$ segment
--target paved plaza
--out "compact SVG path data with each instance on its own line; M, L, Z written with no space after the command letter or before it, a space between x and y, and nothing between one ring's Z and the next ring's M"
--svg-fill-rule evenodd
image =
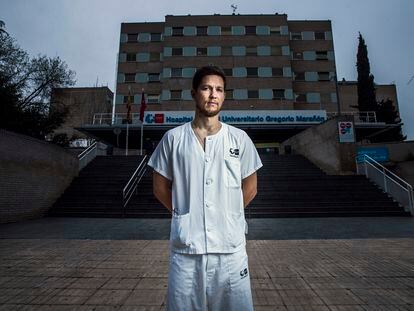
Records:
M168 220L47 218L13 224L0 225L0 310L164 310L165 306L168 266ZM252 219L247 247L255 310L414 310L414 223L412 218L328 218L324 219Z

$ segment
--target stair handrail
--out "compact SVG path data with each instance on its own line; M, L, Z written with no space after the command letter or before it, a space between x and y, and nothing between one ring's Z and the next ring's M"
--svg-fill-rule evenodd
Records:
M355 157L356 164L357 174L360 175L359 164L363 163L364 167L364 171L363 173L367 178L371 179L368 172L368 165L370 166L382 174L384 182L384 186L383 190L390 195L401 204L404 205L401 201L400 203L397 198L387 186L387 178L389 178L402 189L407 192L408 200L408 206L405 206L410 212L414 217L414 201L413 188L410 184L400 177L386 168L381 164L371 157L366 154L363 154Z
M124 217L126 212L126 207L131 198L133 194L137 189L138 185L146 171L147 161L148 161L147 157L149 156L145 155L144 156L140 163L123 189L122 193L123 201L123 211Z
M78 155L79 167L79 171L81 171L84 167L88 165L89 161L90 162L96 157L97 153L97 148L98 144L97 141L94 141L93 143Z

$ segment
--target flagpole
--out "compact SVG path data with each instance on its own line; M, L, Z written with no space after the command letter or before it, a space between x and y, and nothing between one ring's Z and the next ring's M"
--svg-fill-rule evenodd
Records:
M141 144L141 148L140 155L143 155L143 130L144 128L143 123L145 122L141 121L141 142L140 142Z
M141 129L141 133L140 150L140 154L142 157L143 153L143 140L144 122L144 114L146 107L145 97L144 92L144 88L142 88L141 101L140 113Z
M125 155L128 156L128 149L129 133L129 122L127 122L126 137L126 149L125 153L126 151Z

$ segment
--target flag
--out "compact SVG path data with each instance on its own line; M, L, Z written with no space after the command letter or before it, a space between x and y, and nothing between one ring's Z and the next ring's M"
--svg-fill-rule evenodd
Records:
M127 121L129 124L132 123L132 101L131 97L132 97L131 93L131 89L129 86L129 89L127 101Z
M145 97L144 90L142 90L141 104L140 111L140 116L139 118L142 123L144 119L144 113L147 107L147 105L145 101Z

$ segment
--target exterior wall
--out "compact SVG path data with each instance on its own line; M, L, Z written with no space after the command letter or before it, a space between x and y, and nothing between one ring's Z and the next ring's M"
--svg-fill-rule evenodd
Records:
M338 84L339 97L342 111L357 111L357 109L352 107L358 104L357 82L353 81L340 81ZM376 85L376 93L377 101L391 99L398 110L398 101L396 87L394 83L389 85Z
M414 141L403 141L405 142L386 143L364 144L357 146L366 147L387 147L389 154L389 161L386 166L398 176L402 178L409 183L414 187Z
M85 88L54 88L52 94L52 107L59 109L64 106L69 108L69 113L63 125L54 131L54 134L66 133L69 139L74 135L80 137L87 137L73 128L82 126L85 124L92 124L92 118L95 113L112 113L112 105L113 93L106 87L87 87Z
M161 95L163 90L185 90L188 95L191 88L191 76L178 78L163 76L164 69L188 67L195 68L209 64L213 64L229 70L239 67L251 67L286 68L282 76L262 77L236 77L228 76L227 90L242 89L255 91L261 89L284 89L293 94L281 99L265 99L261 98L233 99L227 97L224 109L248 109L285 110L300 109L336 111L336 106L331 94L336 92L334 81L299 81L295 75L295 71L329 72L331 76L336 74L334 56L324 60L299 60L293 58L293 52L312 52L323 51L334 54L330 21L289 21L285 14L266 15L222 15L216 14L199 16L166 16L165 22L147 23L125 23L121 24L120 57L118 67L117 97L115 111L121 113L127 112L123 97L128 95L130 89L134 99L133 112L139 112L140 97L143 88L146 94ZM267 56L259 55L231 56L169 56L164 53L165 48L188 47L204 48L218 46L222 48L242 46L247 47L269 46L281 50L280 55L274 54ZM280 33L241 35L193 35L171 36L167 30L173 27L194 27L196 26L214 26L227 27L231 26L282 27ZM161 100L156 104L148 103L148 110L154 111L165 110L188 110L194 107L191 96L180 100ZM144 73L160 73L160 82L122 81L124 74L141 74ZM162 33L161 42L138 42L127 42L128 34L133 38L146 33ZM315 103L307 100L296 100L296 96L302 93L320 93L320 100ZM148 61L138 60L139 53L157 52L161 54L160 60ZM307 35L316 32L326 33L324 40L308 38ZM297 40L292 37L292 32L300 32L302 37ZM128 54L136 60L127 61Z
M78 159L62 148L30 137L2 130L0 131L0 223L12 222L27 219L40 217L45 214L78 173Z
M340 119L336 118L330 120L317 126L308 129L292 137L281 144L282 153L286 146L291 146L293 151L304 156L327 173L328 174L352 174L355 170L355 165L354 161L355 157L355 147L353 143L339 143L338 132L338 121L351 121L352 119L347 116L342 116Z

